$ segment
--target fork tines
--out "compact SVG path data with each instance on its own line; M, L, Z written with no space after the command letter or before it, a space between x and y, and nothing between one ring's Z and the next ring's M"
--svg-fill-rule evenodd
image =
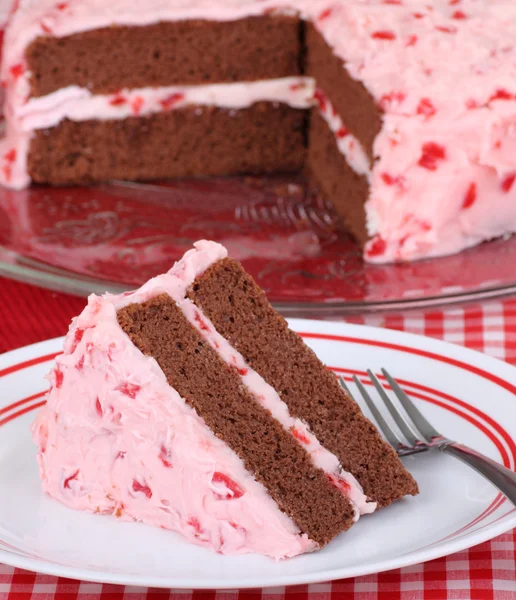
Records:
M386 370L382 369L383 377L401 405L399 409L392 401L386 389L379 379L371 370L367 371L368 376L383 403L387 408L399 431L392 427L387 421L360 379L355 375L353 380L377 423L387 440L396 450L400 455L413 453L429 449L429 445L437 438L443 437L432 426L399 385ZM342 387L353 397L342 376L340 376L339 381Z

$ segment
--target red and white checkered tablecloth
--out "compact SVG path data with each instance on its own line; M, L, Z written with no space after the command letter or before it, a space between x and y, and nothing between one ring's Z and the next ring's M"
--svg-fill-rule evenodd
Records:
M471 549L423 564L383 573L329 583L251 591L177 591L127 587L81 582L23 571L0 564L0 600L9 600L31 598L35 600L63 600L68 597L83 600L138 600L169 597L179 600L352 600L452 600L516 600L516 530ZM422 313L377 315L349 320L430 336L470 347L516 365L516 299ZM84 299L51 292L0 278L0 353L25 345L64 334L71 318L83 308Z

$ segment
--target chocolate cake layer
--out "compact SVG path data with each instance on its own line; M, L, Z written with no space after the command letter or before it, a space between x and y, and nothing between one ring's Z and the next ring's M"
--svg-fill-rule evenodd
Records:
M320 33L316 30L312 24L308 24L306 31L306 73L316 79L318 87L322 89L351 133L358 139L371 159L373 159L373 143L381 128L382 122L382 112L362 83L353 79L348 73L341 59L335 55Z
M297 334L289 330L286 321L272 309L263 292L237 262L231 259L224 259L211 267L191 285L188 295L212 322L218 331L270 385L276 389L292 415L306 422L321 444L337 456L344 468L357 478L368 497L385 506L407 494L418 494L417 484L403 466L393 449L383 441L376 429L364 416L355 402L342 390L334 374L322 364Z
M81 86L100 94L111 93L126 88L200 84L271 79L300 74L301 36L301 22L297 17L265 15L229 22L186 20L136 27L113 27L94 30L61 38L45 36L36 39L27 50L28 67L32 74L32 96L42 96L71 85Z
M57 185L80 184L113 179L130 180L147 180L179 177L229 175L247 173L295 172L302 168L305 155L305 131L306 111L291 108L287 106L263 102L238 111L211 107L190 107L144 117L132 117L122 120L76 122L67 120L52 128L35 132L30 148L28 160L29 174L35 182Z
M348 164L344 156L339 150L335 136L324 119L320 115L318 109L313 109L311 116L309 128L309 144L307 154L307 172L321 194L333 204L342 219L344 225L360 244L364 245L368 239L364 206L369 194L369 184L367 178L356 173Z
M255 399L243 384L238 371L225 363L189 322L173 300L167 295L161 295L143 304L134 304L118 311L118 323L143 353L156 359L171 386L194 408L216 435L227 443L245 463L247 469L262 483L279 506L311 539L322 545L326 544L340 532L350 527L353 522L353 508L344 495L330 483L323 471L313 466L308 454L290 434Z

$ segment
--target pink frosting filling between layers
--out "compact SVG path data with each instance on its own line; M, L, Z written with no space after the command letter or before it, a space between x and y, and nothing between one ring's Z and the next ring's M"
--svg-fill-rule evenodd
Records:
M64 350L50 376L52 386L46 403L33 427L44 490L51 496L73 508L114 515L123 520L136 520L178 531L190 540L225 554L252 552L283 558L312 550L316 547L278 508L263 486L255 481L235 454L207 428L203 421L168 384L156 361L142 354L118 326L116 310L133 303L141 303L163 293L172 297L190 322L227 363L235 367L250 391L297 440L309 454L314 465L324 470L333 484L345 494L355 506L356 516L375 511L376 504L368 501L355 478L343 470L337 458L322 446L303 422L290 416L288 409L275 390L247 365L241 355L219 334L201 310L184 296L188 287L208 266L228 255L220 244L202 241L166 274L156 277L137 290L116 296L90 297L87 308L73 323L65 341Z
M338 149L344 157L349 166L358 174L366 177L370 183L372 170L369 158L358 139L352 135L348 128L347 128L323 90L317 88L314 93L315 101L319 109L320 114L326 122L328 126L335 136Z
M350 76L361 81L384 111L383 125L374 145L375 162L372 169L370 197L366 208L371 239L366 250L366 259L373 262L414 259L453 253L493 237L516 231L516 88L516 3L464 0L457 4L444 0L194 0L149 0L144 2L90 0L61 2L54 0L22 0L6 32L2 76L6 89L7 130L16 147L3 146L0 156L0 173L6 182L18 187L29 184L25 159L31 135L21 132L14 117L29 99L29 76L23 54L28 44L39 35L63 36L113 24L146 24L164 20L196 18L230 20L271 11L298 11L303 17L312 20L338 56L344 60Z
M235 83L188 86L151 87L131 90L122 90L116 94L104 95L94 95L86 89L75 86L67 87L46 96L31 99L17 110L16 116L19 120L20 129L27 132L55 126L65 118L75 121L123 119L132 116L145 116L153 113L162 112L194 105L205 106L216 106L237 110L261 101L272 101L286 104L295 108L309 108L313 103L315 84L314 79L303 77L291 77L279 79L244 83Z
M211 322L204 313L189 300L184 300L181 304L181 308L189 321L218 353L227 364L236 368L240 375L244 384L255 397L287 431L293 435L309 454L313 464L324 471L335 486L343 492L353 504L355 508L355 521L362 514L369 514L375 511L377 504L373 502L369 502L360 485L353 475L345 471L336 456L323 447L304 422L291 416L286 403L282 401L277 391L246 363L242 355L230 345L228 341L219 334Z
M295 108L305 109L313 104L315 84L313 79L305 77L292 77L281 79L243 83L237 83L191 86L174 86L125 90L109 95L94 95L86 89L74 85L45 96L31 99L25 103L9 106L6 135L0 142L0 176L0 183L18 189L25 187L31 182L27 169L27 158L31 139L35 130L57 126L64 118L77 122L93 119L105 120L122 119L132 116L144 116L192 106L216 106L236 111L261 101L269 101L286 104Z

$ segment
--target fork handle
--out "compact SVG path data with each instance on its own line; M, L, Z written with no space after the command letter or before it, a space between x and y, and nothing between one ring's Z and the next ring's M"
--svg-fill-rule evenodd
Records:
M440 451L455 457L467 464L487 479L496 487L516 506L516 473L485 456L475 451L470 448L455 442L448 441L437 446Z

